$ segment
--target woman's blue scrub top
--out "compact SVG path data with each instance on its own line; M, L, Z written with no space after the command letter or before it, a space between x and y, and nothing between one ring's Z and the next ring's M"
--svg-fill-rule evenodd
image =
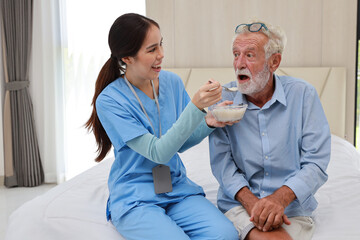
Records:
M159 194L155 194L153 181L152 170L157 164L134 151L127 146L126 142L147 133L151 133L159 137L159 117L156 102L140 90L134 86L134 88L144 107L155 129L156 133L154 133L152 128L138 101L127 85L123 78L118 78L104 89L98 97L96 101L96 110L101 123L110 139L114 148L115 160L111 168L108 181L109 193L109 197L107 205L107 218L117 220L129 210L137 205L146 204L156 204L162 206L180 201L186 197L191 195L204 194L203 189L186 177L186 170L177 152L166 165L170 167L173 188L172 192ZM162 134L163 136L178 118L190 100L180 77L173 73L165 71L161 71L159 77L159 99Z

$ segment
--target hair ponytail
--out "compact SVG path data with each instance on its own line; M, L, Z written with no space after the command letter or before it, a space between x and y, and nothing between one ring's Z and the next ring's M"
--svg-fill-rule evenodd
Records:
M119 77L120 77L120 72L119 65L115 57L112 56L104 65L101 70L98 76L95 87L95 93L92 100L92 104L91 104L93 108L92 113L89 119L86 123L85 126L88 131L92 131L94 133L95 137L98 147L97 151L98 155L94 161L99 162L104 159L107 154L110 150L112 145L110 140L103 127L97 115L96 108L96 100L99 95L103 90L108 85Z

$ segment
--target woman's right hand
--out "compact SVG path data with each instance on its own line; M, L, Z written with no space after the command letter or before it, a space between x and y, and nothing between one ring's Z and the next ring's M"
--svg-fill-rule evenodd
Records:
M222 88L219 82L215 81L211 78L207 83L202 86L194 95L192 99L193 104L201 110L214 104L221 100L222 96L221 97L222 89Z

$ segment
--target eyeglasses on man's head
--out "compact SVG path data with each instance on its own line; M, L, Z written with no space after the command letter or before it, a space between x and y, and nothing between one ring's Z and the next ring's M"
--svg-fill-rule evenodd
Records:
M256 32L260 31L263 27L265 30L269 30L268 29L264 23L258 22L254 22L256 23L246 24L241 24L236 27L235 32L236 33L240 33L243 27L247 27L250 32Z

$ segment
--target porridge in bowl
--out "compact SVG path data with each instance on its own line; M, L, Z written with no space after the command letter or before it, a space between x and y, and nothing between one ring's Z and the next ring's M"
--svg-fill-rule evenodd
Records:
M217 121L221 122L236 121L240 120L242 119L247 107L247 104L243 104L239 105L231 105L219 106L217 105L210 108L209 109L210 111Z

